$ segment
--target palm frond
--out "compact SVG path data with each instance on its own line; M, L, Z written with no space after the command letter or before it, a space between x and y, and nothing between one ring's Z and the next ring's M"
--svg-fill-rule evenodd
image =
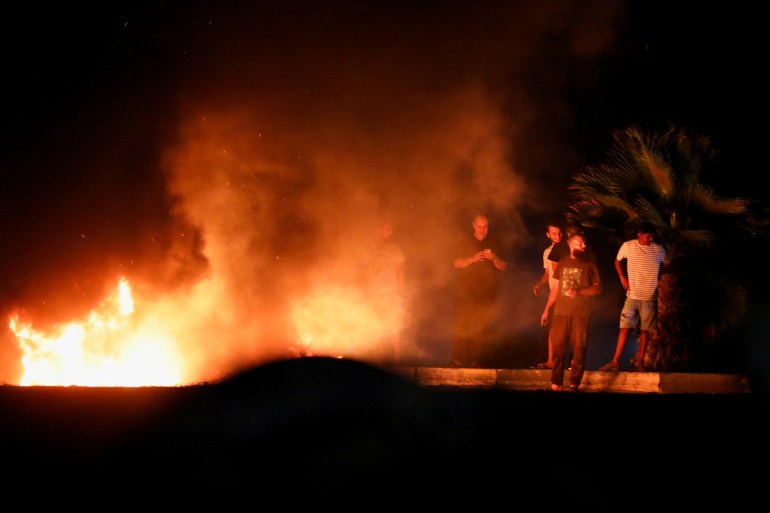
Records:
M667 161L666 157L662 154L654 149L645 148L644 152L646 169L649 175L650 180L661 196L667 197L674 192L673 168Z
M648 133L634 125L613 133L613 141L604 161L574 174L568 186L567 219L603 231L616 241L624 241L631 225L640 220L652 223L657 229L657 240L665 246L670 258L677 263L667 275L675 279L661 280L670 290L661 294L662 338L669 346L659 354L670 360L663 367L679 366L688 359L695 347L707 340L717 340L725 329L740 322L746 314L745 292L729 274L739 267L726 258L744 253L736 248L740 237L770 237L770 209L743 198L722 197L701 178L716 171L716 154L709 139L691 131L670 126L665 131Z
M712 246L717 237L715 233L709 230L688 230L679 230L678 233L679 238L684 242L686 247L694 248L697 251L707 249Z
M712 189L701 184L691 184L689 198L692 203L697 205L702 212L706 213L724 215L745 215L748 211L750 201L743 198L719 198Z

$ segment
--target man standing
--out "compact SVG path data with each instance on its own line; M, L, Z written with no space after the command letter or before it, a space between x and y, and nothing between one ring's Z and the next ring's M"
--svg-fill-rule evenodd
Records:
M600 294L602 290L599 273L596 264L582 256L585 251L585 238L581 232L573 232L567 238L570 254L560 259L553 276L558 282L557 286L552 288L541 318L541 325L548 323L551 307L554 310L550 332L553 346L553 364L551 374L551 390L562 391L565 360L569 346L573 352L569 391L577 391L581 383L584 371L589 325L593 307L593 296Z
M573 221L567 223L566 235L567 233L567 238L563 238L557 243L553 247L548 255L548 259L552 264L554 272L560 259L570 254L570 250L568 244L568 239L571 234L576 233L583 233L583 229L581 225ZM581 258L589 261L596 262L596 255L592 248L586 247L584 251L581 255Z
M665 248L653 240L654 227L649 223L642 223L637 230L636 238L623 243L618 251L614 264L623 287L627 292L620 318L620 328L615 352L612 360L599 370L620 371L620 360L630 329L640 327L639 345L635 360L635 368L639 373L644 371L644 360L650 331L657 330L658 285L660 273L666 268L667 256ZM623 271L622 260L627 259L626 266L627 274Z
M472 220L473 235L463 238L456 254L461 255L454 259L453 265L458 274L457 281L456 311L454 329L454 340L451 366L456 367L478 367L481 351L489 340L488 326L491 320L497 291L498 273L504 271L507 267L502 246L497 238L489 235L489 222L487 216L478 213Z
M401 332L404 320L405 310L405 255L403 250L393 239L394 230L391 221L383 221L380 225L377 239L372 245L366 259L368 283L368 296L373 309L383 323L383 339L389 341L391 349L389 360L396 365L401 357Z
M562 237L562 230L558 223L554 222L550 222L546 224L546 237L550 240L550 245L544 250L542 258L544 271L538 282L534 285L533 290L535 296L538 296L539 289L547 283L549 287L549 291L557 285L556 281L553 277L553 273L555 264L548 258L554 246L560 242ZM552 346L550 338L550 323L548 323L542 329L541 336L536 353L538 362L534 368L539 369L552 369Z

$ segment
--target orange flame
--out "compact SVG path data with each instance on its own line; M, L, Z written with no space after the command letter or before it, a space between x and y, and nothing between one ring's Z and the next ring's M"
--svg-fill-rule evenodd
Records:
M227 308L218 310L218 317L226 317L224 321L199 314L211 311L214 283L204 283L181 299L140 305L140 314L136 313L131 288L124 278L97 309L92 310L85 321L55 326L46 331L36 329L18 314L11 315L10 326L22 351L23 374L20 381L21 386L177 386L222 378L244 366L276 357L259 339L258 328L229 318ZM290 313L294 342L286 342L290 347L284 346L283 357L326 356L364 360L373 363L381 362L392 349L387 342L402 321L384 313L392 309L381 303L376 303L360 287L339 285L318 286L292 304Z
M30 323L23 322L16 313L11 317L10 326L23 352L22 360L24 371L20 384L24 386L37 385L128 386L159 385L163 386L180 384L182 374L180 363L184 361L179 354L172 336L156 325L138 325L133 320L134 306L131 290L126 280L122 279L113 295L106 300L99 310L92 310L85 322L72 322L54 329L52 333L45 333L35 330Z

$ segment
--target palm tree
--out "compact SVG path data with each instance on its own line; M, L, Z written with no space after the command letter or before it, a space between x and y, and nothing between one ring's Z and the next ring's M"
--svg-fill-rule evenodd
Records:
M672 126L661 132L645 132L635 125L613 133L613 143L605 161L574 174L568 187L567 219L603 233L613 243L618 245L632 236L636 222L648 221L657 227L657 240L666 248L670 262L669 272L662 275L659 286L659 331L651 337L645 361L647 368L660 371L715 371L713 357L725 333L740 326L747 313L749 305L746 287L741 280L741 273L745 272L746 252L739 249L752 238L761 234L766 227L766 221L752 212L752 201L742 198L721 198L706 182L707 174L716 172L716 155L709 138Z

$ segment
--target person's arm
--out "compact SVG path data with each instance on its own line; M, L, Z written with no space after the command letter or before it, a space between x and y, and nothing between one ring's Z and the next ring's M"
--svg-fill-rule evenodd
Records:
M549 274L548 269L545 269L543 274L533 288L534 295L537 296L539 288L546 284L548 282Z
M453 263L454 267L460 269L469 267L472 263L480 262L489 259L498 270L503 271L507 268L506 262L497 256L492 250L484 249L474 254L473 256L465 258L456 258Z
M623 269L622 263L619 259L615 259L614 263L618 275L620 279L621 283L625 290L629 290L629 283L628 278L625 273Z
M601 282L598 271L594 263L588 271L587 279L591 280L591 284L585 287L578 286L575 288L571 288L566 291L566 295L571 298L574 298L580 295L586 295L591 296L600 294L602 291Z
M578 295L587 295L591 296L601 294L602 290L601 284L597 282L587 287L581 288L576 291Z
M594 263L591 268L591 271L588 276L592 282L589 287L581 288L578 292L582 295L587 295L591 296L601 294L602 292L602 287L600 277L598 269Z
M541 316L541 326L547 325L550 310L556 302L558 291L558 285L551 288L548 299L543 312Z
M507 263L495 253L491 250L488 257L491 260L497 270L501 271L505 271L507 268Z
M665 273L671 272L671 261L668 253L664 247L663 252L663 258L662 258L659 270L659 276Z
M572 288L566 291L566 296L571 298L575 298L579 295L587 295L591 296L600 294L602 291L601 285L599 282L595 282L587 287L576 288Z
M463 258L459 258L455 259L453 264L455 268L461 269L469 267L470 265L483 259L480 256L481 252L479 252L474 255L470 257Z

